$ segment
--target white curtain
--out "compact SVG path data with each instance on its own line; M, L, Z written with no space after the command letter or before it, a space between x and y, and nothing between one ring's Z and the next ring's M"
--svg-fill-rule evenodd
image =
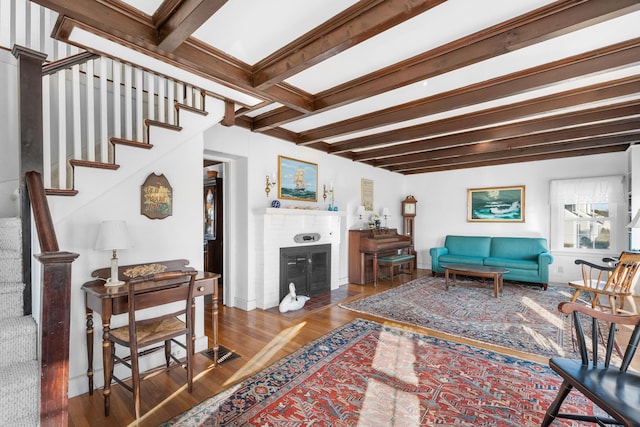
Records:
M588 203L625 203L624 180L624 176L618 175L612 176L559 180L555 180L551 181L550 196L550 204L558 204L563 205L567 204Z

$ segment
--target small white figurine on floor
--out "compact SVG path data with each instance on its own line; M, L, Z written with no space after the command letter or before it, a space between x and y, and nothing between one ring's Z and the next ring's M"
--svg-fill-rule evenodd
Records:
M297 296L295 286L292 281L289 286L290 291L291 292L284 297L279 305L279 311L282 313L289 311L293 311L301 309L310 298L307 296Z

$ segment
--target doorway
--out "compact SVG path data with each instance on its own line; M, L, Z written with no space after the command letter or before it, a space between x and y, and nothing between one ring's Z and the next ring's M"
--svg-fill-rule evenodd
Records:
M222 167L218 168L217 165L223 166L221 162L204 159L203 164L204 169L203 192L203 243L204 271L216 273L222 275L218 281L218 301L223 302L223 285L224 263L223 250L224 228L224 202L223 179L221 175Z

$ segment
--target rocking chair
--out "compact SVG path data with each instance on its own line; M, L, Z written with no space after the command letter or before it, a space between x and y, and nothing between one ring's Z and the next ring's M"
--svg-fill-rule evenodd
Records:
M637 312L633 294L634 288L640 272L640 253L622 252L620 258L613 260L616 264L603 266L594 264L584 260L576 260L575 263L582 266L582 280L569 282L569 286L576 289L570 302L575 302L583 291L587 292L592 295L591 308L609 309L613 315L622 312L629 312L633 314ZM608 304L601 302L601 297L607 297ZM625 310L625 299L629 302L629 310Z

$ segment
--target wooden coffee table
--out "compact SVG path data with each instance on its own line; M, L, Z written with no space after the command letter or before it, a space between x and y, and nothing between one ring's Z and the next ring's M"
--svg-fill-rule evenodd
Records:
M453 279L456 280L456 274L484 278L493 278L494 286L494 297L498 298L499 294L503 292L503 274L510 272L506 268L477 265L467 264L445 264L442 264L445 270L445 289L449 290L449 275L453 273Z

